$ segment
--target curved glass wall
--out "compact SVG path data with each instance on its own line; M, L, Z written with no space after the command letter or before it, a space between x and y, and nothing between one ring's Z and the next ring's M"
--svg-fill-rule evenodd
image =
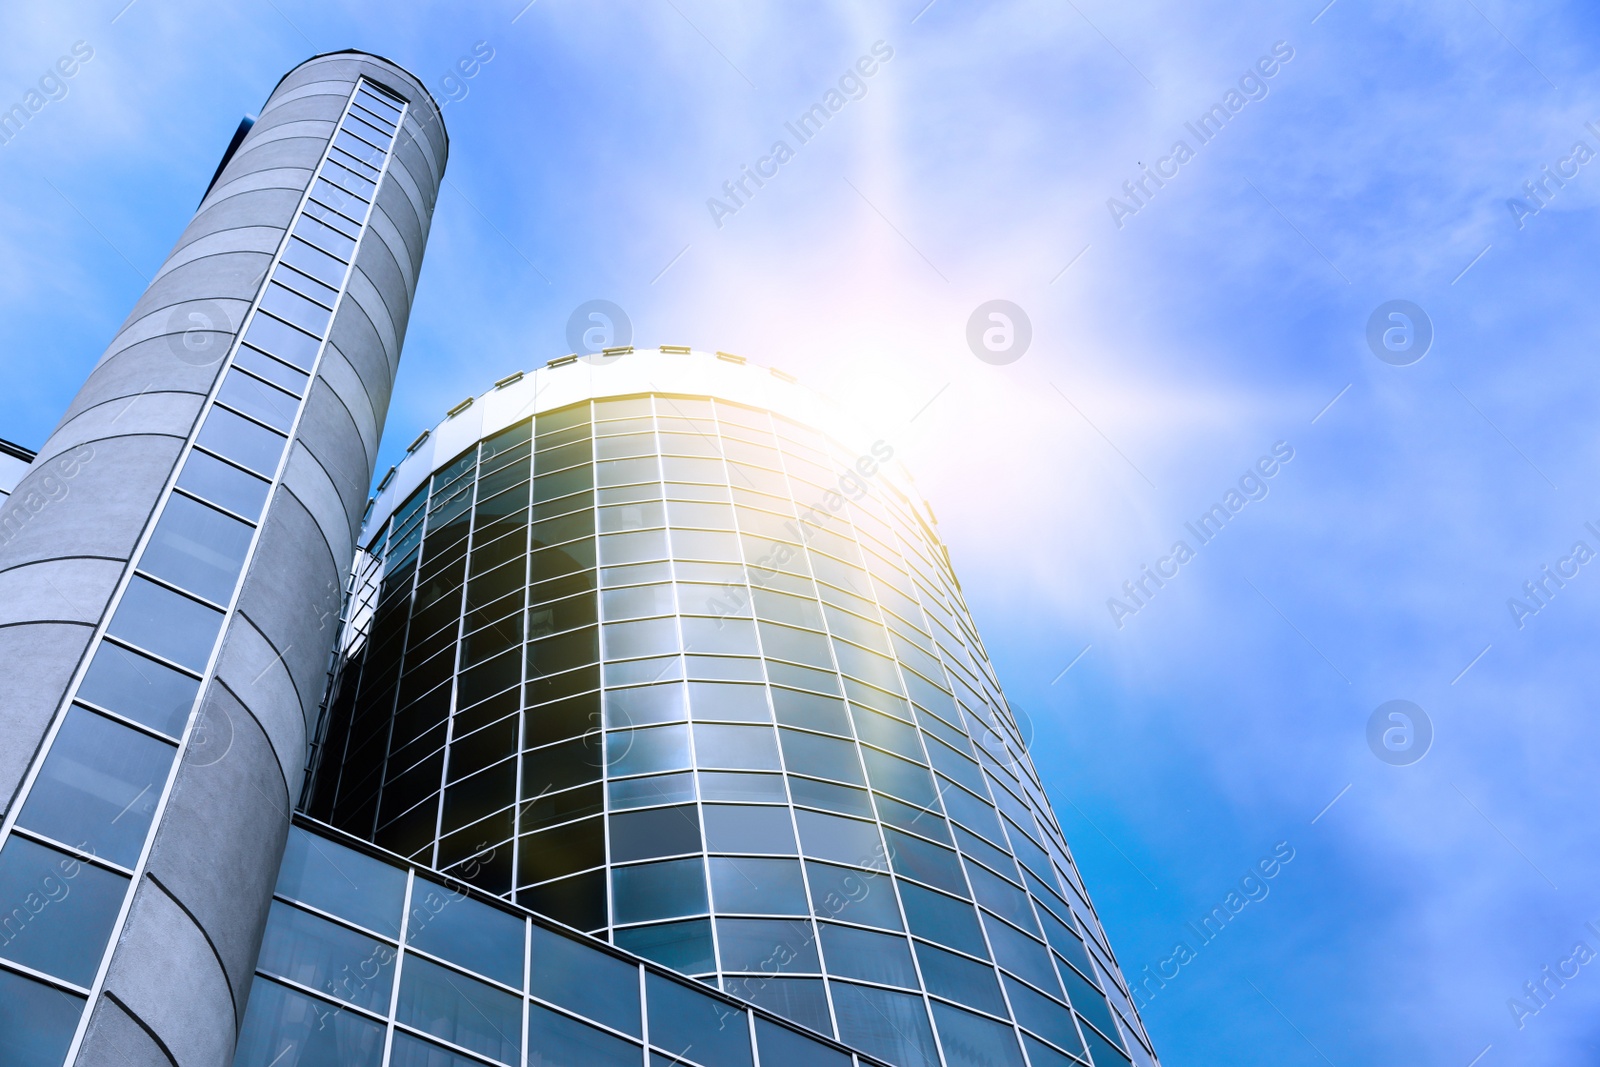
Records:
M1143 1032L923 504L901 492L882 441L860 454L780 415L714 398L656 395L590 400L511 425L443 465L373 530L358 566L343 659L307 798L311 815L723 989L894 1064L1152 1064Z

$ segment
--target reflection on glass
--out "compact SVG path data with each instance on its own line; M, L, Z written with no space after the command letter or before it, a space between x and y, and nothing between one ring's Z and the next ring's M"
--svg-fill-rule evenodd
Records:
M137 862L176 750L173 746L76 705L68 712L18 818L19 825L130 868Z

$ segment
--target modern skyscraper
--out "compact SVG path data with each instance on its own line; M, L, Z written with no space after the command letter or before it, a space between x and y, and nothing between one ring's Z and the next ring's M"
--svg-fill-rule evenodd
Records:
M1146 1067L1155 1058L963 600L933 518L884 440L864 438L787 375L683 347L564 357L456 405L365 498L448 146L437 107L417 80L385 60L346 51L295 68L233 139L192 223L0 513L0 1063L7 1067L480 1067L816 1067Z
M183 234L0 514L0 764L0 1061L9 1064L225 1064L231 1058L326 676L328 652L448 146L438 110L421 83L393 64L358 52L319 56L287 74L227 158ZM45 501L21 515L18 502Z
M1103 1064L1151 1061L1138 1019L965 605L933 519L885 442L856 436L812 393L734 357L670 349L613 354L605 367L568 357L457 406L384 480L366 521L339 673L307 796L310 815L682 972L892 1063L995 1064L1065 1063L1064 1052Z

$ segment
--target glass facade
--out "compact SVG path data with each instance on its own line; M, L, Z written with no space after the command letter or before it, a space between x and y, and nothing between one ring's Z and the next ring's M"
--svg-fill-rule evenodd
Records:
M488 1064L539 1067L690 1067L870 1067L875 1063L702 986L429 872L340 842L323 829L304 821L292 830L271 910L234 1062L235 1067L473 1067Z
M961 596L929 510L910 490L884 441L853 449L768 406L658 391L585 400L488 426L473 446L433 462L407 498L370 515L350 598L343 653L305 800L313 817L778 1014L894 1066L1155 1062L1125 986ZM672 355L651 379L673 382Z
M79 1035L85 1007L99 994L105 967L182 753L194 734L193 709L213 661L297 421L406 105L363 79L356 86L245 324L200 413L172 485L165 488L126 579L114 596L82 669L0 828L0 1062L17 1067L58 1067Z

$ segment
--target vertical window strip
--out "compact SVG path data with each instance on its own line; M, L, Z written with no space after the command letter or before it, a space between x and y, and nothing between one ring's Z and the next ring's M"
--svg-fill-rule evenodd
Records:
M108 606L51 724L45 739L30 766L22 788L0 827L0 848L4 848L16 835L17 823L39 779L40 773L53 750L85 676L101 649L113 646L129 645L155 654L152 658L170 660L172 656L162 656L162 649L146 650L143 645L153 643L148 637L135 642L125 637L107 640L123 606L129 603L127 592L141 582L139 589L165 590L177 600L153 600L157 612L176 604L205 605L204 610L215 611L220 607L203 662L199 667L184 664L181 673L198 682L188 714L189 718L171 758L140 847L137 862L131 867L132 875L106 945L102 950L93 982L89 987L79 987L56 976L47 976L52 983L75 991L89 993L67 1056L69 1062L81 1045L87 1020L103 984L111 949L119 938L134 890L141 881L155 829L163 814L173 781L191 740L194 711L214 668L215 657L222 635L231 619L241 583L259 539L259 517L253 522L246 522L241 515L228 521L242 524L247 531L247 542L237 560L231 563L232 577L223 606L218 604L206 594L220 591L221 585L203 591L193 591L171 579L150 571L162 569L151 561L152 546L165 518L172 512L168 505L175 498L194 501L197 506L222 516L224 512L211 507L204 497L191 490L177 492L177 482L184 475L200 437L205 434L208 426L216 427L212 417L219 412L234 416L233 430L244 427L249 436L235 439L234 444L247 451L252 447L260 447L260 456L244 456L246 468L252 458L260 461L253 469L269 478L267 498L281 481L288 451L304 405L304 395L298 397L286 434L247 411L240 411L219 399L225 387L243 371L235 371L238 352L259 321L282 326L283 322L262 309L262 303L271 295L275 283L271 275L282 269L279 265L295 234L309 216L306 209L311 199L311 187L307 188L277 251L268 279L264 282L234 339L232 347L202 408L202 412L163 491L156 508L142 533L133 558ZM314 377L328 330L331 326L332 309L327 309L329 318L321 323L321 335L314 335L297 326L288 336L303 335L304 341L290 341L301 348L286 355L304 354L310 341L309 367L303 368L308 378ZM351 247L343 264L344 270L338 295L342 293L353 267L355 249L359 243L359 236ZM345 122L357 97L367 82L359 78L347 101L341 123ZM267 463L267 448L272 444L267 434L281 438L275 462ZM327 169L333 145L331 137L318 167L318 175ZM366 203L359 232L363 235L371 212L371 200ZM224 448L219 451L232 462L239 461ZM212 621L209 617L198 616L208 630ZM384 174L392 154L385 149ZM191 577L187 584L200 584L201 580ZM136 620L129 620L137 634L139 628ZM193 544L195 539L191 530L188 540ZM270 467L270 472L258 469L263 466ZM111 717L101 717L108 722L115 722ZM28 833L28 837L41 837L35 833ZM285 294L291 291L285 287L280 287ZM196 649L203 639L197 637ZM262 388L274 388L262 382ZM279 353L273 352L274 358L281 358ZM239 446L239 439L248 443ZM180 543L186 538L178 537Z

